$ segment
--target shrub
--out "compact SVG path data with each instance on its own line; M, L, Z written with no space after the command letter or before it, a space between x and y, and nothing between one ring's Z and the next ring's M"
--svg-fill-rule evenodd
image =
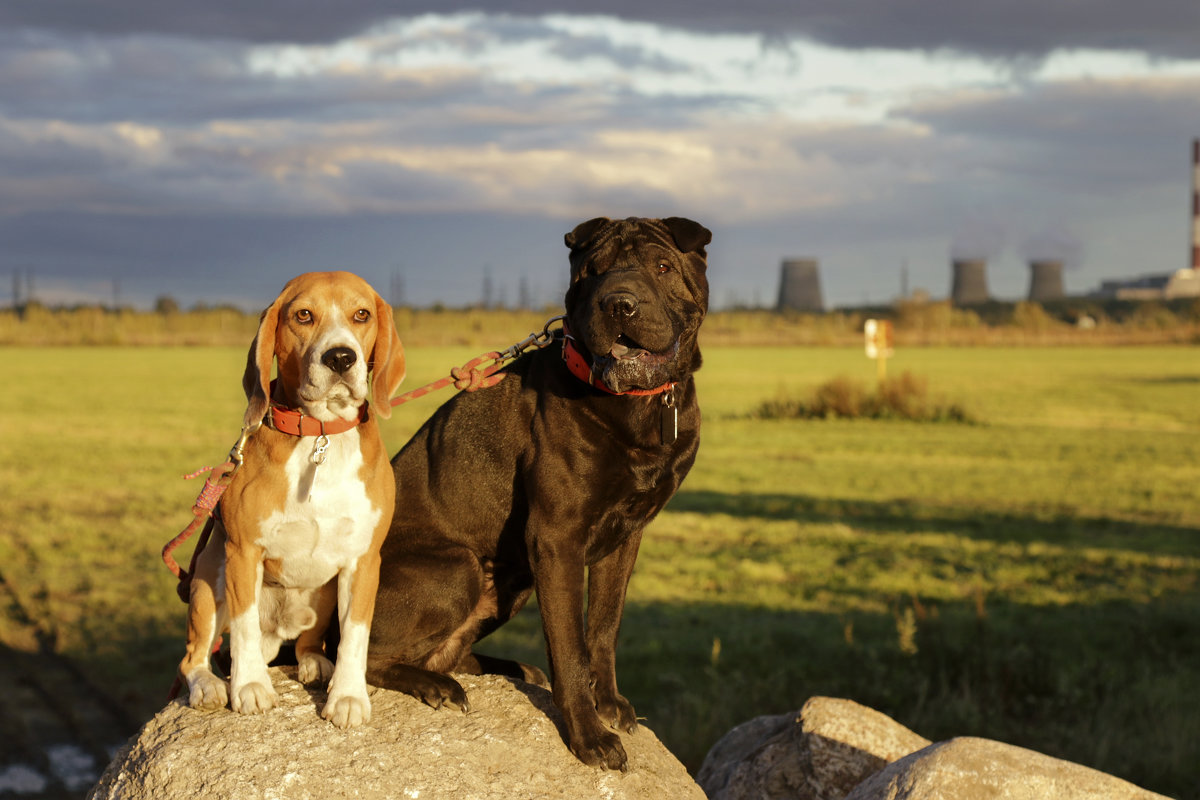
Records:
M881 381L874 393L870 393L862 382L846 376L838 376L817 387L808 400L783 395L763 403L750 415L757 419L838 418L904 419L925 422L975 422L970 414L960 405L933 402L928 398L928 380L905 371L898 376Z
M869 403L867 392L861 383L846 376L838 376L817 388L810 404L810 413L806 416L856 418L862 416Z
M1057 327L1061 327L1061 323L1053 317L1039 303L1022 301L1015 304L1012 313L1012 325L1028 333L1039 334L1045 333Z

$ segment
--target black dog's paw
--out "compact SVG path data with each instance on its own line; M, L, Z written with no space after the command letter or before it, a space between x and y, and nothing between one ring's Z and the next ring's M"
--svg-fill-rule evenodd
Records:
M630 702L620 694L615 694L607 698L596 696L596 709L600 720L614 729L629 733L636 732L638 725L635 710Z
M623 771L627 770L627 757L619 736L603 729L600 725L595 724L582 727L587 729L583 730L570 726L568 728L575 728L569 737L570 750L582 762L590 766Z
M464 713L469 713L470 709L468 700L465 691L457 681L450 677L437 673L430 672L423 676L424 680L416 681L408 692L436 710L446 706L456 707Z
M457 707L464 713L469 713L470 709L465 691L459 683L448 675L404 664L393 664L382 667L369 667L367 676L369 684L411 695L435 709L439 709L445 706Z

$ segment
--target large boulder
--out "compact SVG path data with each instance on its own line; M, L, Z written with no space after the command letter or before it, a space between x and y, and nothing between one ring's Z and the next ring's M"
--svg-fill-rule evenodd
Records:
M883 714L849 700L814 696L796 713L757 718L730 731L709 751L696 778L711 800L840 800L856 785L891 762L931 743Z
M1078 764L1054 758L1037 752L987 739L961 737L935 744L894 762L860 784L846 796L846 800L1166 800L1162 795L1150 792L1118 778Z
M158 800L164 798L328 800L353 797L362 800L393 798L507 800L514 798L610 798L614 800L704 799L704 794L685 769L646 727L621 737L630 761L625 773L590 768L577 761L564 744L561 718L545 689L495 676L457 676L469 695L472 713L433 709L406 695L384 690L372 691L372 721L358 728L340 730L319 717L324 691L310 691L294 680L294 671L272 668L271 673L280 706L263 715L245 716L226 710L201 713L176 700L154 717L118 754L89 795L89 800Z

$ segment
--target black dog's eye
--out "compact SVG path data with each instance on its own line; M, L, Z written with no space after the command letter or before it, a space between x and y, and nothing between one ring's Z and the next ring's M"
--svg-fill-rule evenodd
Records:
M313 316L311 311L307 309L300 309L295 314L295 318L299 323L307 325L312 323L313 319Z
M353 318L355 322L364 323L370 319L371 315L370 311L364 308L359 308L354 314Z
M658 264L657 271L659 275L664 274L671 271L671 266L663 261Z

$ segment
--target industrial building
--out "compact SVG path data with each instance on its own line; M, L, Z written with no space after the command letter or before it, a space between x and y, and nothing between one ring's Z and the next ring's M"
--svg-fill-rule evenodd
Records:
M1184 268L1168 274L1149 274L1130 279L1104 281L1098 290L1092 293L1092 297L1122 300L1170 300L1179 298L1200 297L1200 269L1192 268Z
M817 260L810 258L787 259L782 262L779 292L777 306L777 311L821 312L824 307Z
M985 303L990 300L986 275L986 261L982 259L953 259L952 264L952 276L951 299L954 304L959 306Z
M1058 260L1042 259L1036 259L1029 262L1031 273L1028 301L1041 303L1061 299L1065 296L1063 278L1063 262Z

